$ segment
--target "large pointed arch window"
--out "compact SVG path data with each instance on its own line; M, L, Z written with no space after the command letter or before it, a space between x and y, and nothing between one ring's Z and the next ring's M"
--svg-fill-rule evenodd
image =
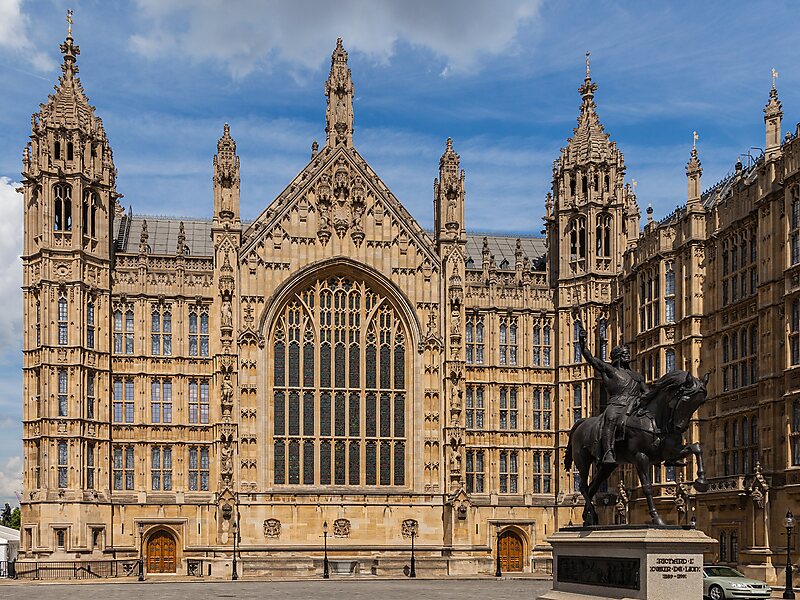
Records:
M582 215L573 219L569 224L568 230L569 234L569 259L571 263L577 263L586 259L586 219Z
M54 199L54 220L53 225L55 231L71 231L72 227L72 216L71 212L72 206L71 202L72 196L72 190L71 186L65 183L60 183L55 185L53 189Z
M600 213L596 219L596 241L597 251L596 253L598 258L609 258L611 255L611 227L612 219L610 214L606 213Z
M277 318L272 330L273 356L272 367L273 481L275 485L404 486L406 482L407 337L404 326L392 304L367 284L342 277L333 277L317 281L291 297Z

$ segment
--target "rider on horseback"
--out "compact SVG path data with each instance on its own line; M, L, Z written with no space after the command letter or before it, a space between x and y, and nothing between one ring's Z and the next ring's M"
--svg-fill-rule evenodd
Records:
M630 351L627 345L617 346L611 351L611 364L593 356L586 346L587 332L579 322L579 342L581 354L601 376L608 398L607 405L603 414L603 421L601 437L603 456L602 463L611 465L616 463L614 448L618 428L624 427L626 418L639 408L639 402L648 389L641 376L630 368Z

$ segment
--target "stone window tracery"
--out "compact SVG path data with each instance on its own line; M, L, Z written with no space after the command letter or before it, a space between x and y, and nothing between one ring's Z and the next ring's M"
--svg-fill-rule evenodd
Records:
M533 494L547 494L551 493L552 469L552 452L548 450L542 451L536 450L533 454Z
M133 355L134 351L134 313L132 304L122 304L116 306L113 313L114 349L115 354Z
M151 381L151 419L152 423L172 423L172 383L170 378L153 378Z
M665 323L675 323L675 280L674 263L670 261L666 263L665 284Z
M533 356L533 366L550 366L550 327L549 322L542 323L538 322L534 324L532 336Z
M533 390L533 427L534 431L549 431L552 429L551 424L552 406L551 401L551 393L549 388L540 389L540 387Z
M83 195L82 212L82 234L95 239L96 235L96 212L99 201L98 196L93 190L85 190Z
M66 369L58 369L58 417L64 417L68 416L68 375Z
M86 489L95 489L95 444L89 441L86 445L85 463L86 461L85 474Z
M466 345L466 350L465 359L467 364L484 364L484 320L483 315L477 314L471 314L466 317L465 337Z
M72 231L72 197L72 187L65 183L60 183L53 186L54 200L54 230L64 232Z
M602 213L596 217L596 237L597 257L603 259L610 258L611 254L611 228L612 218L610 214L606 213Z
M800 364L800 299L796 299L792 301L789 327L790 365L795 366Z
M568 227L569 237L569 249L570 247L569 258L570 262L581 267L585 266L586 252L586 218L582 215L571 220Z
M68 488L68 447L66 441L59 441L57 445L57 461L58 469L57 473L58 479L58 488Z
M193 306L189 308L189 356L209 357L209 311L207 306Z
M198 448L192 446L189 450L189 467L188 471L189 477L189 491L209 491L209 472L210 466L209 455L209 451L207 447Z
M57 308L58 310L58 345L68 345L68 303L65 292L60 292L59 295Z
M503 317L500 322L499 339L499 352L500 365L517 366L517 319L513 317Z
M113 421L116 423L133 423L134 419L134 382L132 378L115 378L113 384Z
M644 271L640 276L639 303L639 322L640 332L645 331L660 325L660 311L659 302L660 290L658 268L652 268Z
M166 303L156 303L151 306L151 354L154 356L170 356L172 353L172 320L171 305Z
M278 485L403 486L406 479L407 357L405 328L395 308L367 284L344 277L332 277L316 281L290 299L276 320L273 331L272 400L274 483Z
M468 429L476 429L480 430L484 428L485 415L484 398L484 386L479 386L468 385L466 389L466 398L465 427Z
M513 430L517 429L518 414L517 387L500 387L499 414L499 422L501 430Z
M499 489L500 493L514 494L518 493L518 451L513 451L501 450L499 460Z
M157 491L161 490L168 491L172 491L172 448L168 446L155 446L151 448L151 486L152 490Z
M93 349L95 345L95 305L94 300L90 299L87 303L86 320L86 342L87 348Z
M123 446L119 445L113 447L113 490L134 490L134 446Z
M209 424L209 380L205 379L194 379L189 381L189 424Z
M466 455L466 479L467 493L484 493L485 489L484 487L485 479L484 450L467 450Z

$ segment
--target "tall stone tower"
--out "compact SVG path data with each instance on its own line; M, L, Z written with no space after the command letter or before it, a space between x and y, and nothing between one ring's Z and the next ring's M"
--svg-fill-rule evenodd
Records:
M613 297L612 285L622 269L622 256L629 243L638 236L639 212L632 194L624 182L625 168L623 154L605 131L599 119L594 99L597 86L592 80L587 52L585 81L579 89L582 100L577 126L553 167L552 195L547 200L546 222L550 283L555 289L557 350L558 354L556 381L560 401L557 427L564 439L559 439L559 447L566 443L566 435L576 419L588 416L604 402L599 396L600 385L587 385L594 374L580 355L577 342L577 320L581 321L589 334L589 343L594 352L607 359L612 341L607 308ZM596 398L590 398L591 389L598 390ZM568 484L565 492L572 492L572 484Z
M74 44L71 28L60 48L63 55L62 73L54 92L32 118L31 140L23 151L23 182L25 207L23 263L24 329L23 377L24 383L24 488L27 492L22 503L22 525L27 547L51 544L60 550L68 547L101 548L104 526L91 524L107 523L110 406L109 389L111 311L110 280L113 223L118 196L115 187L116 170L101 119L96 117L77 76L79 48ZM60 528L52 523L69 523Z

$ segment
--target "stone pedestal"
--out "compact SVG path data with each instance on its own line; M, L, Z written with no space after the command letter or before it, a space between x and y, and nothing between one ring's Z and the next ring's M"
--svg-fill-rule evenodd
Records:
M702 598L702 579L703 551L715 541L700 531L676 526L655 527L645 526L610 526L606 527L570 527L561 529L548 540L553 548L553 590L539 597L539 600L637 599L648 600L673 600L685 598Z

